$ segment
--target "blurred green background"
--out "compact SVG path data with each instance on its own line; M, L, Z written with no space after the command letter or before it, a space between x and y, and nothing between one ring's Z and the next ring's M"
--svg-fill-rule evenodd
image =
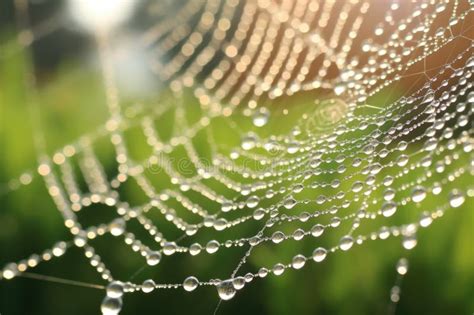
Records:
M401 298L395 314L472 314L474 310L474 216L471 199L467 199L462 207L448 212L431 226L418 232L418 246L411 251L403 250L399 238L368 242L347 252L331 255L321 265L310 262L300 271L287 270L282 276L256 280L249 284L232 299L221 304L217 314L387 314L390 303L390 290L396 279L395 264L401 256L409 258L410 268L403 280ZM79 54L74 48L74 42L54 44L50 39L33 49L35 68L31 66L29 53L17 45L10 17L4 14L0 42L3 48L0 60L0 183L7 183L27 170L34 171L37 165L32 136L39 131L32 127L29 105L35 101L40 108L40 119L49 154L103 124L108 117L100 69L86 57L94 46L89 39L78 36ZM71 238L41 179L35 176L32 184L8 193L4 185L0 190L0 265L25 258L52 246L57 241ZM229 277L245 249L223 250L214 255L201 255L194 259L186 255L176 255L166 259L155 268L146 267L142 258L108 234L92 242L116 278L140 282L151 276L157 282L180 282L189 274L204 279ZM0 280L0 314L98 314L104 291L18 277L10 281ZM219 300L215 288L203 287L190 294L181 290L157 290L150 294L137 293L125 295L122 314L212 314ZM334 245L349 227L346 222L342 227L327 232L323 239L286 242L277 246L263 246L254 252L241 272L255 271L262 266L270 267L277 262L288 262L295 253L304 252L309 255L314 247ZM32 272L68 279L104 284L78 248L73 248L64 256L41 265ZM390 222L399 224L416 220L422 209L429 210L446 201L446 194L453 187L464 188L472 184L472 177L464 176L452 186L446 186L439 198L427 198L421 207L407 206ZM142 96L125 96L122 101L123 108L140 108L144 113L166 102L173 102L167 90ZM225 148L238 145L239 137L229 134L221 122L211 127L216 137L217 144ZM273 122L262 132L267 135L291 129L294 120L274 114ZM99 141L95 147L109 174L115 173L111 148ZM126 199L139 204L142 198L135 187L125 187L121 192ZM34 70L39 83L36 92L25 86L25 68L29 72ZM309 108L303 99L294 99L293 115L298 116ZM172 120L166 115L155 124L164 133L172 128ZM199 105L188 94L184 99L186 109L191 112ZM134 139L131 151L145 154L148 148ZM248 118L236 116L236 122L249 130ZM92 211L114 215L106 206L96 206ZM305 224L295 223L284 227L291 231ZM57 50L66 51L66 57L56 58ZM94 221L94 212L80 219ZM421 173L413 172L407 180L414 180ZM251 235L254 227L249 226L243 235ZM5 4L3 12L12 12L10 4ZM458 165L466 164L469 158L463 157ZM61 38L69 38L63 34L55 34ZM275 112L282 106L275 103ZM203 204L210 209L216 206ZM169 115L173 116L174 106Z

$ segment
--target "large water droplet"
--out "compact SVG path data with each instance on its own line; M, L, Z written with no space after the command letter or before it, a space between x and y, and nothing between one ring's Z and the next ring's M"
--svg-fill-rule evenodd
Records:
M299 142L295 141L293 141L289 143L288 142L287 151L289 154L293 154L297 153L300 147L300 146Z
M256 145L257 139L256 135L250 133L246 136L242 138L241 145L242 149L246 150L250 150L254 148Z
M285 270L285 266L283 264L279 263L275 264L272 270L274 272L272 273L278 276L282 274L283 274L284 270Z
M244 287L246 282L244 277L237 277L232 280L233 285L236 290L240 290Z
M363 187L363 183L361 181L356 181L353 185L352 187L352 191L357 193L361 191Z
M388 217L392 216L396 211L397 210L397 206L396 203L392 202L387 202L383 204L381 210L383 216Z
M414 188L412 192L412 200L417 203L418 203L424 200L426 196L426 190L425 188L421 186L418 186Z
M430 213L428 212L423 212L420 217L420 218L419 222L420 226L425 227L429 226L432 222L433 220Z
M282 242L285 238L285 234L284 233L280 231L277 231L272 234L271 239L273 243L278 243Z
M161 253L156 251L157 252L152 252L147 255L146 258L147 264L151 266L155 266L156 265L160 262L161 258Z
M389 201L393 200L393 199L395 196L395 190L391 188L389 188L384 191L383 196L384 200Z
M399 156L396 161L397 161L397 164L401 167L405 166L408 162L409 161L409 157L407 155L403 154Z
M288 197L284 202L284 206L286 209L290 209L294 207L296 204L296 200L292 197Z
M464 196L459 190L455 189L449 194L449 203L451 207L456 208L460 206L464 203L465 199Z
M248 198L246 203L247 207L251 208L255 208L258 204L260 200L257 196L252 196Z
M409 235L403 236L402 243L403 247L408 250L410 250L414 248L417 244L417 239L415 234L413 234Z
M222 281L217 285L217 289L219 297L223 300L228 300L232 299L235 295L236 294L236 290L231 280L225 280L227 281Z
M201 252L202 248L202 246L198 243L193 243L189 248L189 253L193 256L197 255Z
M468 94L467 99L467 101L472 104L474 104L474 91L472 91Z
M142 285L142 290L144 293L148 293L152 292L155 288L156 284L155 283L152 279L148 279L144 281Z
M324 230L324 226L320 224L315 224L311 229L311 235L315 237L318 237L323 234Z
M177 247L176 243L172 242L166 242L163 246L163 253L168 256L171 255L173 255L176 251Z
M305 256L301 255L297 255L293 257L292 262L292 267L295 269L301 269L305 264L306 260Z
M331 227L333 227L334 228L339 226L341 222L341 219L338 217L334 217L330 219L330 223Z
M425 151L431 151L435 150L438 144L438 143L436 138L429 138L425 143L424 147Z
M347 235L347 236L342 237L339 244L339 248L344 251L346 251L350 249L353 245L354 241L352 237Z
M466 63L466 66L469 67L474 67L474 56L473 56L471 57L470 57Z
M115 315L119 314L122 307L122 299L120 298L115 298L109 297L107 296L102 302L101 307L101 311L103 315Z
M121 218L119 218L114 220L110 223L109 230L110 228L110 233L114 236L119 236L123 234L125 230L125 220Z
M408 271L408 260L405 258L401 258L398 262L396 267L397 271L400 275L405 275Z
M327 251L325 248L319 247L320 248L316 248L313 252L313 259L315 262L319 262L323 261L326 257L327 255Z
M252 119L253 123L256 127L261 127L267 124L269 119L270 114L268 110L265 108L259 108L261 109L257 110Z
M335 85L334 89L334 93L339 96L340 95L344 93L346 89L346 87L343 83L339 83Z
M184 290L188 291L189 292L193 291L198 287L199 283L198 279L195 277L192 276L188 277L184 280L183 285Z
M107 286L106 291L107 296L111 298L118 298L123 296L124 292L124 284L118 281L113 281Z
M210 253L211 254L216 253L220 246L220 244L219 242L215 240L210 240L206 245L206 252Z

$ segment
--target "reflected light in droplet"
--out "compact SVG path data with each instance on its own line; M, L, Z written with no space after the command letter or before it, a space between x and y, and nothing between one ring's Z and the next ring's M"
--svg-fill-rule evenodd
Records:
M136 0L68 0L68 9L74 20L84 28L90 31L95 31L99 29L106 30L111 30L128 19L131 16Z

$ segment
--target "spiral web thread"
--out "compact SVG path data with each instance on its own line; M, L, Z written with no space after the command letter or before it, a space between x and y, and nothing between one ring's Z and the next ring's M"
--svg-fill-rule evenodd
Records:
M95 285L48 277L52 280L107 289L101 310L105 314L118 314L122 306L122 295L138 291L182 288L190 292L201 286L215 286L222 301L230 299L249 282L270 276L279 276L287 269L301 269L312 260L319 264L335 252L352 250L369 241L398 237L405 249L416 247L418 230L427 227L450 209L459 207L474 194L474 187L458 187L457 182L473 174L473 42L470 36L474 3L467 1L421 1L417 3L393 2L382 8L372 1L222 1L187 1L174 9L173 14L163 14L163 4L150 4L146 11L154 24L143 33L139 43L150 52L149 67L173 93L153 108L123 108L115 80L108 31L100 30L96 33L110 118L103 126L50 154L46 152L37 123L38 170L72 237L40 253L4 267L0 274L3 280L26 275L39 264L63 256L72 247L81 248L106 285ZM94 246L94 240L110 233L144 258L144 263L155 268L171 256L188 255L198 257L225 251L235 247L244 249L243 255L227 279L198 279L192 274L173 283L161 283L156 278L137 283L122 278L109 269ZM262 246L272 247L291 241L307 241L314 245L314 251L297 253L293 258L246 273L241 272L252 252ZM18 40L27 49L45 34L28 26L28 9L24 2L17 1L20 29ZM116 218L97 225L83 225L78 215L94 204L115 208ZM138 129L150 150L146 158L136 159L130 150L127 131ZM108 174L96 151L97 142L114 146L116 167L114 174ZM418 76L412 87L384 102L372 103L382 90ZM272 103L304 92L315 101L302 109L298 106L272 107ZM120 196L120 188L128 184L137 186L147 201L136 205ZM264 132L277 119L293 119L293 129L278 133ZM174 126L170 136L162 137L157 122L171 112ZM413 204L418 212L411 221L400 224L394 218ZM430 58L443 51L449 51L451 58L440 66L430 67ZM188 118L186 100L190 96L200 104L198 117ZM34 174L26 173L9 184L8 191L28 184ZM341 242L322 246L321 241L328 233L342 233ZM368 15L384 9L383 20L377 24L369 21ZM401 278L407 271L407 259L401 259L396 267ZM399 300L400 277L390 294L394 304ZM140 240L133 229L138 224L149 236L148 240ZM215 140L222 125L226 125L226 143ZM421 211L426 200L437 200L437 208ZM463 42L463 50L447 50L455 42ZM171 226L183 236L166 235ZM39 109L32 104L33 118Z

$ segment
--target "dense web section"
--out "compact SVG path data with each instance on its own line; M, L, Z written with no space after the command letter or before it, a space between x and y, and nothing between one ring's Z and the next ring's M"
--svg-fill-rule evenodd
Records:
M474 196L474 188L456 185L461 179L473 177L473 109L474 105L472 19L474 8L472 1L429 1L409 2L281 0L231 1L208 0L177 3L157 2L146 6L147 17L152 25L143 31L139 42L149 53L147 63L156 76L169 90L156 107L122 106L114 76L108 27L99 27L96 31L110 118L103 126L50 154L41 149L43 139L38 140L39 164L37 169L71 234L71 239L58 242L52 248L5 266L0 273L3 281L27 274L38 265L65 255L72 246L80 248L104 281L105 296L101 308L103 314L118 314L122 307L122 294L179 288L192 292L202 286L214 286L221 300L230 300L249 282L280 275L288 269L300 269L311 263L322 263L335 252L353 250L367 242L397 237L406 250L417 245L417 232ZM186 278L164 283L152 278L136 283L110 271L93 242L106 235L111 235L142 256L147 266L157 268L172 256L189 255L194 259L239 248L243 254L226 279L198 278L191 265ZM263 245L271 248L295 241L307 242L313 245L313 251L296 253L292 258L244 272L248 258ZM20 28L19 40L26 49L42 36L27 24L28 8L19 1ZM114 216L103 222L88 225L81 221L81 214L94 205L104 205L114 209ZM115 173L108 174L97 152L97 146L113 146ZM130 201L120 192L124 186L133 186L144 198ZM10 184L10 190L29 183L33 174L27 173ZM396 217L412 205L422 205L410 208L412 220L401 223ZM133 142L146 142L149 151L139 154L133 151ZM402 257L396 267L402 277L408 270L408 261ZM392 302L397 302L401 287L399 278L391 293ZM340 242L331 244L323 241L327 234L339 234ZM390 87L398 90L382 101L376 96ZM422 206L428 200L436 200L436 209ZM282 120L289 122L290 130L277 126ZM450 57L436 64L439 53ZM164 121L171 121L169 130L163 130ZM380 22L368 18L378 13ZM450 49L456 41L461 49Z

